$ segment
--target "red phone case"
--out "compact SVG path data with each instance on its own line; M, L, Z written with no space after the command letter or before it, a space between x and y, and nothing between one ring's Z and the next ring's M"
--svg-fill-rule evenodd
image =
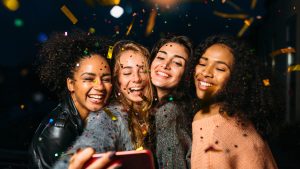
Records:
M153 156L150 150L140 150L138 151L134 150L132 151L124 151L116 152L116 156L114 158L107 166L108 166L114 163L121 163L122 165L122 169L155 169L154 165ZM84 168L88 167L89 165L99 158L101 158L103 154L96 154L85 164Z

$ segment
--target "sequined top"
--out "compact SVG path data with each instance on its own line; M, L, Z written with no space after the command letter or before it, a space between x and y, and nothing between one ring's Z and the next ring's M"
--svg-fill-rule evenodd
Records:
M133 150L134 146L131 140L130 134L128 131L128 117L126 112L122 111L122 106L119 104L112 104L107 107L97 112L89 114L86 128L84 130L81 136L77 138L71 149L67 152L71 153L74 152L79 148L91 147L95 149L97 153L105 152L110 151L120 151ZM68 168L68 162L70 157L67 155L61 158L54 166L55 169L63 169Z
M191 145L191 136L190 128L186 125L191 123L186 116L188 116L187 112L183 110L183 102L168 102L163 105L157 108L155 112L156 144L156 158L158 165L159 169L183 169L190 168L190 157L189 153Z
M227 169L276 169L277 167L271 152L267 144L256 131L252 124L246 126L242 124L238 124L236 118L226 118L219 114L217 114L212 116L197 120L192 123L193 139L192 147L191 166L192 169L220 169L218 168Z

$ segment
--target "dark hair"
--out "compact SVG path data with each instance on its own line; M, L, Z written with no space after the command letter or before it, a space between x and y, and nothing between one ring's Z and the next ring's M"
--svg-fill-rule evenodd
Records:
M196 59L193 65L194 68L205 51L214 44L219 44L227 46L234 57L234 62L228 82L221 91L219 91L214 101L218 102L222 102L220 113L225 112L230 116L234 116L238 117L242 125L250 121L252 122L257 130L262 136L266 136L270 130L270 124L268 120L274 111L274 103L270 86L264 86L263 80L267 78L263 73L261 65L256 60L254 52L249 48L245 42L228 35L216 35L207 38L206 40L197 47L195 51Z
M151 52L151 56L150 63L152 63L152 62L156 56L160 48L167 43L175 43L183 46L188 54L188 57L185 68L184 73L179 83L176 88L173 89L168 95L161 99L162 101L161 100L162 103L166 101L171 95L173 99L180 100L185 100L188 98L186 94L187 94L189 89L191 64L190 64L192 60L193 54L193 48L191 40L187 37L185 36L178 36L173 35L163 38L161 38L154 46Z
M91 54L99 54L105 58L106 54L108 50L108 41L102 38L99 38L91 34L84 32L80 30L73 30L67 34L64 32L56 32L52 34L49 38L42 46L38 54L38 60L35 64L37 67L37 72L39 76L41 83L48 87L50 91L54 92L58 97L60 101L65 99L69 92L67 88L66 79L69 78L73 78L74 71L78 62L82 59L87 57L91 57Z

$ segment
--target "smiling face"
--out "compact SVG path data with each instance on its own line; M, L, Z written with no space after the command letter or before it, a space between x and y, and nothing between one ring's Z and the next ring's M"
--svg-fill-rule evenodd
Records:
M89 112L96 111L100 110L106 103L111 93L112 88L111 77L111 71L109 66L106 60L102 56L98 55L92 55L91 57L87 57L83 59L77 64L77 68L75 68L74 74L72 79L68 77L67 82L68 89L71 94L71 96L80 115L82 119L85 119Z
M150 87L149 75L146 69L146 65L145 65L147 62L145 56L138 52L135 52L131 50L127 50L127 51L122 52L119 59L120 69L118 72L118 79L120 91L124 96L126 98L130 101L135 102L139 102L143 101L142 96L145 96L147 91Z
M197 65L195 69L195 77L194 77L196 89L197 97L204 100L209 99L216 95L220 90L222 90L229 78L234 61L234 57L230 50L227 46L220 44L214 44L207 49L199 60Z
M156 55L156 56L152 62L151 67L151 79L152 83L156 88L159 93L159 90L164 90L168 92L169 92L178 85L181 79L184 72L186 66L186 62L188 58L188 54L184 46L181 45L176 43L170 42L171 43L167 43L161 47Z

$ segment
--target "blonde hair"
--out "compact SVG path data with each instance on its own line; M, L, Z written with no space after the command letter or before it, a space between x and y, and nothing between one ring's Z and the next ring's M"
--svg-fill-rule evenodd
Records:
M112 55L114 59L114 68L113 72L114 86L114 95L122 105L124 109L129 115L128 127L131 134L131 138L134 144L135 148L140 148L138 147L144 146L144 142L145 134L141 130L141 126L139 120L143 119L145 126L149 126L149 111L151 107L153 98L153 91L151 83L150 74L150 63L149 65L150 54L148 50L144 47L136 42L126 40L122 40L117 42L114 46ZM147 83L148 83L147 87L141 106L138 106L133 102L127 99L120 91L121 91L118 79L119 72L121 68L120 58L123 52L130 51L140 53L144 57L145 63L145 68L144 68L147 73L149 77ZM136 116L136 112L142 118L140 119ZM146 132L148 133L149 127L146 127Z

